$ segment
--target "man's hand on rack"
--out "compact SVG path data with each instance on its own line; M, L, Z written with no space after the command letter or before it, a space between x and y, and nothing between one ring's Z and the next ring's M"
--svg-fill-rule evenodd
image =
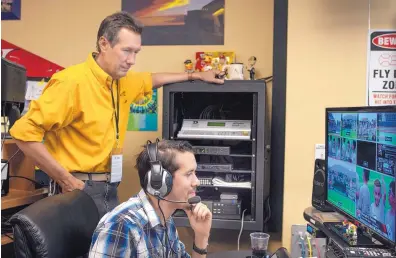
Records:
M196 73L192 73L194 78L194 74L197 75L198 79L209 83L224 84L224 76L221 75L225 73L223 72L216 70L210 70L208 71Z

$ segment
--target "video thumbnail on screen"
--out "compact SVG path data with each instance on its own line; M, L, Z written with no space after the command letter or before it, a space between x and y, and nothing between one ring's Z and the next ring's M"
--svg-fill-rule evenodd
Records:
M331 134L335 134L340 135L341 131L341 113L329 113L328 116L328 133Z
M374 142L361 141L357 141L357 165L370 169L375 170L376 168L376 143Z
M358 134L357 138L361 140L374 141L376 141L377 133L377 113L360 113L358 116Z
M383 144L378 144L377 147L377 169L375 169L379 172L385 173L392 176L396 174L395 164L396 162L396 146L389 145Z
M396 202L394 193L395 187L394 177L386 175L365 168L357 167L356 169L358 180L358 185L357 183L358 190L356 196L356 215L359 220L369 225L378 232L391 239L394 239Z
M379 113L378 116L378 142L386 144L396 145L396 113Z
M357 114L355 113L344 113L342 114L341 129L341 136L345 137L352 138L356 139L357 133Z
M335 205L351 215L355 217L356 206L355 204L357 188L356 184L357 178L356 171L356 167L354 164L330 158L328 160L328 199Z

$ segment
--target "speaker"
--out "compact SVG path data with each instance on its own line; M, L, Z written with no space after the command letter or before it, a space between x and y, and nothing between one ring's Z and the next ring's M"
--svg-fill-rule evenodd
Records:
M318 210L321 211L326 212L333 211L333 210L327 203L326 205L327 193L327 188L325 170L325 160L321 159L317 159L315 160L314 171L313 181L312 200L312 206Z

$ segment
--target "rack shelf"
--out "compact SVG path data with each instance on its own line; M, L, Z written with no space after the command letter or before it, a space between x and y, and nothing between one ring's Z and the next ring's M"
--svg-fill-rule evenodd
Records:
M238 174L250 174L254 172L251 170L239 170L223 171L210 171L198 170L197 168L196 172L214 173L225 174L233 174L231 173Z
M197 176L204 181L208 178L218 176L227 181L249 181L251 186L245 187L210 185L200 185L198 194L203 200L208 199L227 205L221 199L224 192L238 195L241 207L221 209L221 216L225 218L228 214L230 219L213 219L212 228L239 229L241 225L241 220L232 220L233 216L242 218L241 206L245 211L244 227L248 230L264 230L264 220L267 216L264 212L264 204L269 196L269 173L269 155L265 147L269 141L269 127L267 123L268 112L266 110L266 86L264 81L242 81L226 81L224 87L216 87L215 85L202 82L171 84L164 88L163 97L163 138L168 139L189 141L194 148L197 164L210 165L202 168L197 170ZM250 139L222 139L220 134L217 139L208 139L206 134L202 138L189 136L177 137L186 119L192 120L239 121L250 121ZM175 217L176 226L189 226L188 218ZM207 128L202 121L196 123L204 135L213 128ZM232 131L235 127L225 123L219 123L218 125ZM232 170L225 166L231 165ZM211 165L218 165L218 167L211 167ZM196 127L193 123L190 127Z

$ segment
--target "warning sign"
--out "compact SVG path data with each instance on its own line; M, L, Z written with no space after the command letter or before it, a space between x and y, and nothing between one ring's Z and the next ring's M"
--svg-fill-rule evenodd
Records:
M368 90L368 106L396 105L396 31L375 30L370 32L369 41L368 65L369 75L367 88Z

